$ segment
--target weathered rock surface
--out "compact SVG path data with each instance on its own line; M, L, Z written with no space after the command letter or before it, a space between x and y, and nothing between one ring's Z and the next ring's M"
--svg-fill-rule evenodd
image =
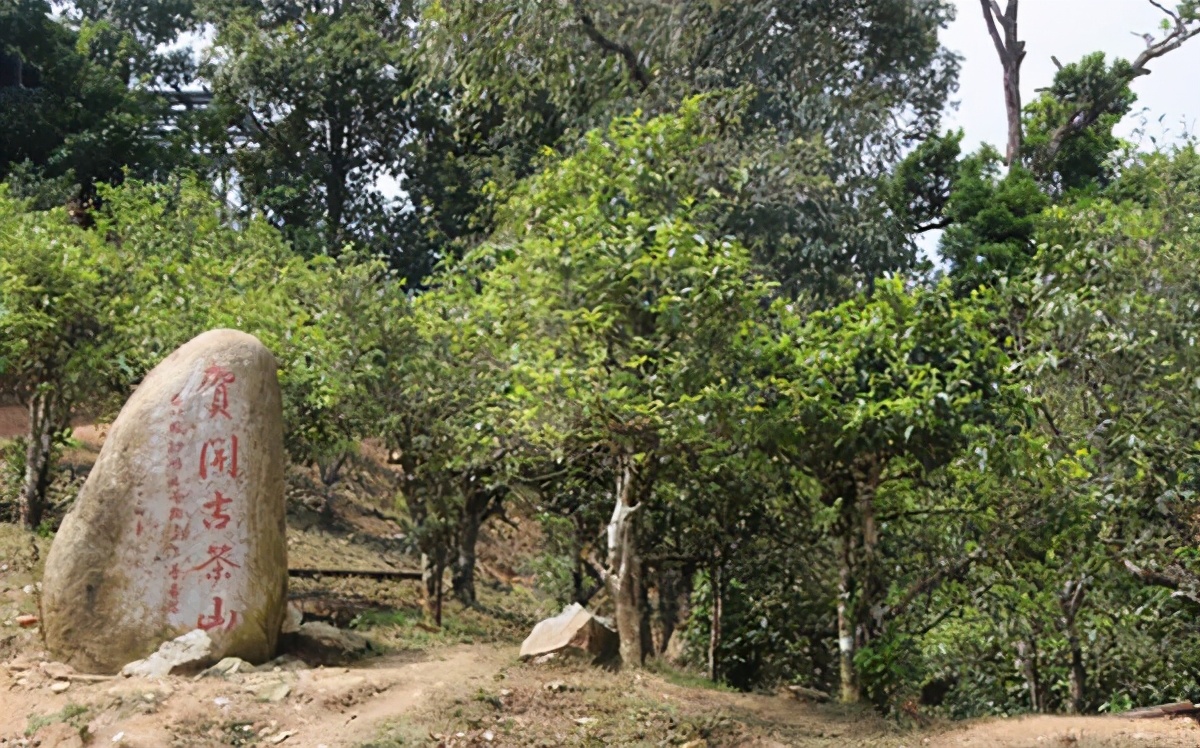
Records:
M146 658L128 663L121 670L122 675L133 677L158 678L173 674L183 674L199 670L212 662L213 643L205 631L196 629L161 645L158 650Z
M309 665L326 665L339 664L364 657L372 652L371 641L356 633L340 629L323 622L307 622L300 625L297 632L288 634L284 638L283 647L291 654L299 658Z
M110 673L155 651L160 644L194 629L205 630L212 641L212 660L233 656L260 663L273 656L285 612L287 578L281 401L274 357L255 337L233 330L215 330L200 335L170 355L147 376L116 419L94 467L54 541L45 570L42 624L48 647L55 657L85 672Z
M559 615L539 622L521 646L520 656L523 660L550 654L569 654L587 656L596 661L606 660L616 655L619 645L618 635L606 622L592 614L577 603L565 608Z

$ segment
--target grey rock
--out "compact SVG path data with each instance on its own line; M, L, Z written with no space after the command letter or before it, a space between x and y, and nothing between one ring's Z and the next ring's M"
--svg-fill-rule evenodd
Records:
M186 673L200 670L212 662L212 653L213 643L206 632L198 628L159 646L158 650L147 658L128 663L121 670L122 675L133 677L160 678L168 675Z
M604 619L598 618L576 603L567 607L557 616L539 622L521 646L520 657L524 660L536 658L540 661L549 654L579 655L591 658L595 662L605 661L615 656L619 647L618 635Z

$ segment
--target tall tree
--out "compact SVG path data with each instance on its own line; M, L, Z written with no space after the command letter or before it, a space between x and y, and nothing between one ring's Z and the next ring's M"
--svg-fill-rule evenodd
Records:
M166 101L152 91L145 79L128 67L129 59L146 51L105 24L54 18L45 0L22 0L0 7L0 53L19 61L23 70L22 86L0 88L0 179L8 179L15 168L18 185L34 194L32 183L48 179L78 186L72 191L85 202L94 197L97 182L118 183L128 171L137 176L162 176L184 157L161 127L169 111Z
M479 171L504 186L536 169L538 147L563 143L568 149L572 138L621 114L668 111L690 94L742 88L746 93L746 114L713 151L724 167L744 168L772 162L771 168L746 172L755 199L731 214L721 227L736 234L754 251L755 259L793 291L845 295L857 282L912 263L916 253L905 232L877 202L878 180L906 149L936 131L941 112L957 72L957 59L938 43L938 31L952 16L950 3L891 0L884 2L711 2L696 0L653 4L589 0L566 3L451 2L430 3L423 14L422 55L426 80L451 92L447 103L459 139ZM818 196L797 191L784 157L771 158L800 140L828 147L827 176L839 188ZM482 226L488 225L489 204L483 205ZM756 143L753 154L738 143Z
M1057 85L1049 93L1061 106L1061 114L1052 124L1048 136L1034 155L1025 153L1024 113L1020 88L1020 70L1026 54L1025 43L1018 38L1019 0L1009 0L1003 12L996 0L980 0L985 21L996 48L1004 73L1004 90L1008 128L1006 163L1010 165L1032 158L1044 164L1053 163L1068 140L1086 132L1114 110L1128 94L1128 86L1139 77L1151 74L1148 64L1175 50L1200 33L1200 1L1184 0L1172 8L1155 0L1148 1L1165 14L1161 38L1146 33L1147 46L1132 62L1120 61L1102 76L1075 77L1072 85Z
M407 5L373 0L322 0L318 2L249 2L214 0L205 4L205 18L216 25L216 35L205 70L214 87L214 109L228 122L234 123L225 164L231 172L245 204L263 210L302 254L338 256L349 246L392 258L394 266L405 272L407 247L396 245L390 234L406 203L399 193L404 175L403 145L412 137L412 117L404 104L410 84L411 12Z
M975 428L1001 422L1018 399L1006 371L1008 360L992 331L992 311L981 298L954 302L949 285L908 290L899 277L879 281L872 292L802 320L782 311L783 329L773 354L781 362L772 368L768 381L779 391L796 431L793 439L799 468L811 475L820 486L820 501L837 515L831 524L837 540L838 568L837 616L841 699L848 702L860 700L862 684L857 671L861 652L881 636L888 618L955 572L951 563L912 584L911 589L890 605L886 599L891 577L881 555L885 523L879 515L882 486L892 480L921 477L959 457ZM970 564L972 557L963 555L954 564Z

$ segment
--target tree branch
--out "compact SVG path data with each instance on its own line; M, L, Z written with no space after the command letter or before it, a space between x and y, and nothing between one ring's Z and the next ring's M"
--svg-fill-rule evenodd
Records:
M884 609L878 617L881 621L884 616L896 617L904 613L911 604L921 595L933 590L948 578L961 578L973 563L985 555L985 551L980 549L966 555L957 563L944 567L931 575L913 584L906 592L903 598L895 605Z
M1122 559L1124 566L1137 578L1147 584L1163 587L1174 591L1172 596L1183 598L1200 606L1200 594L1196 591L1197 581L1193 576L1178 566L1172 566L1162 571L1141 568L1128 559Z
M913 228L913 233L921 234L929 231L947 228L953 223L952 219L945 217L938 219L925 224L919 224Z
M1200 34L1200 23L1190 29L1188 25L1189 20L1170 10L1155 0L1148 1L1165 14L1175 23L1172 31L1161 40L1150 43L1135 59L1131 65L1129 73L1121 78L1118 83L1086 106L1080 109L1055 131L1046 149L1044 159L1048 163L1054 159L1068 138L1085 130L1097 121L1120 93L1122 88L1137 78L1152 73L1145 65L1184 45L1187 41Z
M582 26L586 35L603 50L608 53L618 54L623 59L631 77L638 85L641 91L645 91L649 86L650 81L645 70L638 61L636 53L626 44L619 43L609 39L600 32L590 14L584 9L582 0L573 0L577 19Z

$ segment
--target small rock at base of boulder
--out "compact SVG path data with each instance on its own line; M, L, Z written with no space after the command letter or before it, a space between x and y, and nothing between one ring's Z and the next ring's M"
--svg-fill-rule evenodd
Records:
M240 672L248 672L254 669L254 666L239 658L235 657L225 657L216 664L200 673L196 678L213 677L225 677L236 674Z
M526 660L552 654L573 654L591 657L595 663L614 658L619 648L618 634L602 619L592 614L576 602L565 608L559 615L539 622L521 646L520 658Z
M339 629L327 623L321 622L307 622L300 625L297 632L285 635L281 639L281 648L311 665L328 665L337 664L361 658L371 653L372 649L370 641L356 633Z
M122 668L121 675L155 678L201 670L212 662L212 650L213 644L207 633L200 629L196 629L161 645L158 650L147 658L129 663Z
M44 675L54 680L69 680L75 673L74 669L63 663L48 661L39 664L39 668Z

